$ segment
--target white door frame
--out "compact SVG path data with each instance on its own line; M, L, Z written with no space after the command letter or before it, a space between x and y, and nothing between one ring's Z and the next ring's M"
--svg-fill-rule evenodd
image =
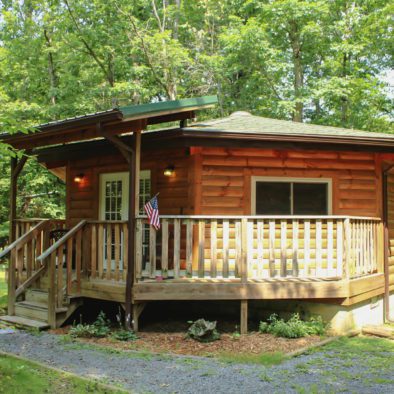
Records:
M128 220L129 198L129 172L117 172L115 173L104 173L100 174L99 179L99 186L100 190L99 197L99 220L105 220L105 187L106 181L122 181L123 184L122 189L122 195L121 220Z

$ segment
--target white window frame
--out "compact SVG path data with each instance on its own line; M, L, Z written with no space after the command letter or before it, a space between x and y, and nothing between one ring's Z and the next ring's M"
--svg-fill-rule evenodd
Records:
M251 176L251 209L252 215L256 215L256 186L257 182L268 182L287 183L291 183L291 192L290 196L291 200L291 211L293 211L293 200L292 183L316 183L327 184L327 216L332 215L332 178L311 178L289 177L281 177ZM297 215L291 214L292 217Z

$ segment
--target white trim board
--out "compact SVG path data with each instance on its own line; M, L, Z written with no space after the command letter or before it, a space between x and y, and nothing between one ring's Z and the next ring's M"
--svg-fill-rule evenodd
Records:
M332 215L332 178L311 178L289 177L281 177L251 176L251 214L256 216L256 183L260 182L297 183L320 183L327 184L327 205L327 215Z

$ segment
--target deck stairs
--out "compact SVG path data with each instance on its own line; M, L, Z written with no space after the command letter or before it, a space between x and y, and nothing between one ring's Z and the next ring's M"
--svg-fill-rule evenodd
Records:
M15 315L8 315L0 316L0 321L6 322L14 325L42 330L50 327L48 320L48 292L38 288L31 288L26 291L24 300L17 301L15 304ZM70 298L66 297L61 308L56 308L56 327L60 327L75 311L82 303L81 299L77 298Z

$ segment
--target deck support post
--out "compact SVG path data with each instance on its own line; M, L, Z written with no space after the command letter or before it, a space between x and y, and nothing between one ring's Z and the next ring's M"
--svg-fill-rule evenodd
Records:
M135 131L134 134L131 159L129 165L129 183L130 187L129 200L129 207L128 230L129 236L128 257L128 261L126 283L125 323L127 329L131 329L133 324L132 319L133 315L132 294L132 289L135 279L135 232L136 216L139 211L139 181L140 161L141 139L141 131Z
M16 240L16 222L15 224L17 208L16 210L17 202L16 204L17 196L17 183L19 175L23 168L27 160L27 156L23 156L19 160L15 157L11 157L10 168L10 189L9 202L10 206L9 221L9 245ZM15 300L16 277L15 273L16 265L16 254L14 250L11 253L8 274L8 315L15 315Z
M138 332L139 330L139 318L145 307L147 303L145 302L141 302L143 303L139 303L133 304L132 314L133 316L133 330L134 332Z
M248 300L241 300L240 311L240 334L243 335L247 334L248 330Z

